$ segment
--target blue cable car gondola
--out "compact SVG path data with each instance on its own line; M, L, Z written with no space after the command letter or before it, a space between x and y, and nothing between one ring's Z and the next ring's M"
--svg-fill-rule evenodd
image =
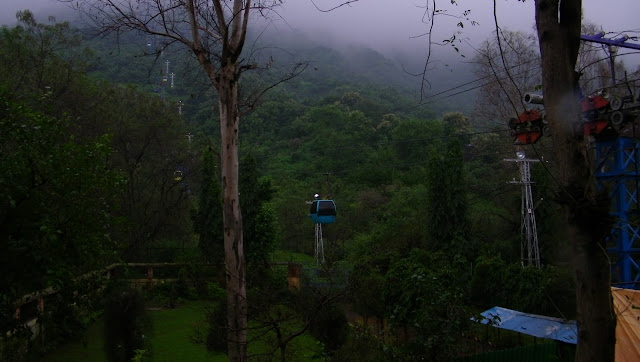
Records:
M323 224L334 223L336 219L336 206L334 200L314 200L311 205L310 216L314 223L319 224Z

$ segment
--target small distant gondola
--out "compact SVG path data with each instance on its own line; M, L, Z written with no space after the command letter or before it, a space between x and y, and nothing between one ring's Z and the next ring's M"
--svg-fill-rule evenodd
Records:
M336 206L334 200L314 200L311 205L310 216L314 223L319 224L325 224L334 223L336 220Z

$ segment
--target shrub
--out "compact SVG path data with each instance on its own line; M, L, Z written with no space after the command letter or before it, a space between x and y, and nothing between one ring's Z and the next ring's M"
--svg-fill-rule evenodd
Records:
M104 313L105 317L104 344L105 352L109 361L127 362L132 360L137 354L136 350L144 350L148 353L150 346L144 334L148 334L151 326L150 319L146 316L145 307L143 299L137 291L132 289L116 288L108 294L105 300L105 304Z

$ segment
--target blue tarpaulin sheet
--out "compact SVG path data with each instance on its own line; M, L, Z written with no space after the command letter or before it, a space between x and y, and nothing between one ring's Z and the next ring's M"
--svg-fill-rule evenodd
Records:
M577 344L577 325L575 321L566 321L562 319L525 313L496 306L480 314L484 317L480 320L474 319L474 320L483 324L488 324L498 328L515 331L521 333L541 338L546 338L573 344Z

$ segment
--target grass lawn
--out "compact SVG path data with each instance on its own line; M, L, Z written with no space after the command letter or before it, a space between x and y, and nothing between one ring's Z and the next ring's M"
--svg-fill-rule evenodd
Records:
M190 341L189 337L193 332L194 327L201 322L205 312L206 302L192 302L174 309L167 309L149 312L153 322L152 342L153 356L153 361L227 361L226 355L222 354L213 355L209 353L204 345L195 344Z
M106 357L103 350L103 337L102 337L104 322L102 318L100 318L91 325L80 340L72 342L59 348L56 350L40 358L41 361L59 362L76 361L93 361L98 362L107 361Z
M190 337L194 333L194 328L203 322L203 318L208 301L191 301L172 309L150 310L148 312L154 326L150 334L151 352L151 361L227 361L226 354L212 354L207 351L205 346L191 342ZM103 335L104 321L100 318L90 326L83 337L37 359L38 361L53 362L83 361L92 362L106 361L103 346ZM304 334L294 339L286 348L291 360L300 361L319 360L322 352L322 346L311 336ZM250 355L257 356L256 360L264 360L269 358L264 355L273 351L273 346L277 345L274 332L251 328L250 332L260 339L249 344L248 351ZM313 270L317 265L314 257L303 254L287 252L276 252L273 259L282 262L298 262L303 264L306 270ZM285 277L287 273L287 266L277 266L275 271ZM295 330L298 322L293 321L291 325L281 325L286 330ZM275 359L280 356L276 352Z
M197 301L188 303L175 308L148 312L153 322L153 330L151 334L151 341L153 352L153 361L227 361L226 355L221 354L215 355L208 353L204 345L193 344L189 338L195 325L202 319L206 302ZM83 339L70 343L43 357L39 360L50 362L89 361L93 362L106 361L103 349L103 329L104 321L100 319L90 326ZM82 340L87 342L83 345Z

